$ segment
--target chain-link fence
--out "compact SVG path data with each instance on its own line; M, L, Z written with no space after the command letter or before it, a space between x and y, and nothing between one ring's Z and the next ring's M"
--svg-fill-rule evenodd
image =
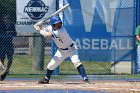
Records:
M81 61L85 67L86 71L88 75L98 74L99 75L122 74L130 74L135 73L135 55L134 36L136 12L135 0L98 0L88 1L80 0L76 1L72 0L54 0L56 5L56 10L63 5L70 2L70 7L60 15L63 19L63 25L67 28L70 35L77 44L79 49L79 53ZM34 74L44 74L48 63L51 59L55 52L54 44L51 39L45 38L39 34L34 32L29 33L25 33L16 30L18 36L9 38L7 40L13 38L14 48L13 63L10 69L10 74L25 74L29 75ZM1 10L1 18L6 15L10 15L11 20L15 25L17 18L16 11L16 0L0 0ZM72 74L78 74L77 70L74 67L71 61L67 58L57 69L55 73L58 74L65 74L63 75ZM9 36L5 33L1 33L0 37L5 38ZM1 32L4 32L4 25L1 25ZM22 29L29 29L27 27L23 25ZM30 0L27 2L34 1L42 1L40 0ZM9 61L6 57L5 63ZM5 46L9 46L10 42ZM29 18L29 20L35 20L30 18ZM29 4L25 4L26 7ZM3 47L0 47L2 51ZM4 43L5 41L0 40ZM0 23L3 24L3 21ZM30 27L32 26L34 25L30 25Z

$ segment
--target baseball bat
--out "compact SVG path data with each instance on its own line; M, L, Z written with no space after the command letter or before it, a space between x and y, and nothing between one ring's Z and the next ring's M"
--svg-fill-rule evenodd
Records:
M43 21L44 22L45 22L51 18L52 17L58 14L63 11L69 7L69 4L67 4L55 12L50 16Z

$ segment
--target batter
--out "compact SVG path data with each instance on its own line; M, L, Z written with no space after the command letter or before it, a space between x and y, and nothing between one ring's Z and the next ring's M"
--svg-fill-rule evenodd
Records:
M47 67L47 73L45 77L39 81L38 82L38 83L43 84L48 84L51 76L55 68L56 68L68 57L70 57L71 60L74 65L75 66L82 77L84 82L89 82L89 80L85 72L85 71L84 67L80 61L77 49L78 49L75 43L72 39L67 32L66 28L62 25L62 21L59 16L55 16L51 18L50 19L50 25L46 27L43 27L43 22L41 21L34 25L34 27L37 31L41 32L39 33L46 37L53 37L53 39L57 47L58 47L56 52L54 56L49 63Z

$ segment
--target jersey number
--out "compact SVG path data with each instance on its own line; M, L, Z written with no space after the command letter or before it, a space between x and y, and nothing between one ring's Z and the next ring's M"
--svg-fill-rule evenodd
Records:
M54 38L56 38L62 43L63 43L62 39L54 34Z

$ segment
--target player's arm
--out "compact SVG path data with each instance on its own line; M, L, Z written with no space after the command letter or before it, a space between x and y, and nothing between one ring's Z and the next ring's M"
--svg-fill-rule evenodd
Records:
M43 21L40 21L34 25L34 28L42 35L46 37L51 37L52 35L53 34L49 31L47 31L49 30L43 27Z

